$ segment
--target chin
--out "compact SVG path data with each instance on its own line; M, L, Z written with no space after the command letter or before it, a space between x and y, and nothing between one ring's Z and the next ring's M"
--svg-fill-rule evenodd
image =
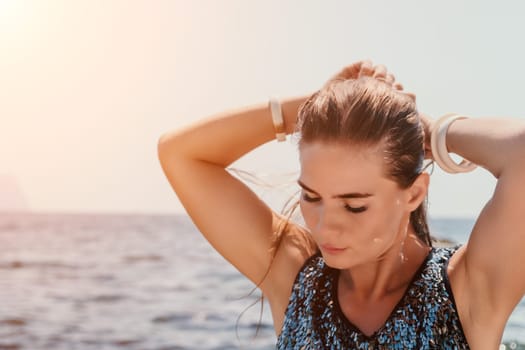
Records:
M352 267L353 266L357 265L356 261L350 257L346 254L332 254L321 251L324 260L326 265L331 268L338 269L347 269Z

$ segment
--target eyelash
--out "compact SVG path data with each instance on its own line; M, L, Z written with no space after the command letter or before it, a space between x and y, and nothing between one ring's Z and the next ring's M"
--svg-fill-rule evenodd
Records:
M363 212L368 209L367 208L366 206L358 207L357 208L349 206L348 204L345 204L344 207L347 211L354 213L359 213ZM303 193L302 198L307 202L316 202L320 201L320 198L316 198L308 196L306 193Z

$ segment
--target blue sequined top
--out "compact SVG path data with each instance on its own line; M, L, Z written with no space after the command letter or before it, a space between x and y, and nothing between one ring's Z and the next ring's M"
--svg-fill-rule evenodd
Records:
M448 260L458 247L453 248L432 248L428 256L416 273L404 295L396 306L383 326L371 336L365 335L344 316L337 299L337 284L339 270L328 267L319 253L308 259L298 274L294 283L282 330L278 338L277 349L299 349L303 350L334 349L469 349L459 318L446 271Z

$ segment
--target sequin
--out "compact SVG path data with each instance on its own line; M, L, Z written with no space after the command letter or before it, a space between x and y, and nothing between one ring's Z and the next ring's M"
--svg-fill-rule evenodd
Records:
M447 261L458 247L452 248L433 248L415 276L404 295L383 326L370 336L365 335L345 318L337 302L336 293L338 270L326 266L322 257L319 253L308 259L296 278L285 316L283 327L277 342L277 349L300 349L304 350L323 349L360 349L364 350L381 349L458 349L469 349L458 315L455 303L446 272Z

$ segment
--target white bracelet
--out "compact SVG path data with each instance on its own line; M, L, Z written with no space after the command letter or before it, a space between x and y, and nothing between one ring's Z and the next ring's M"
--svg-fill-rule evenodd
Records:
M280 102L274 98L269 98L269 106L275 131L277 141L281 142L286 140L286 135L283 116L282 115L282 111Z
M446 137L448 129L451 123L459 119L466 119L467 117L454 114L447 114L438 119L435 124L431 136L431 146L432 154L434 159L441 169L449 173L462 173L469 172L475 169L477 165L465 159L464 159L458 164L450 157L446 143Z

